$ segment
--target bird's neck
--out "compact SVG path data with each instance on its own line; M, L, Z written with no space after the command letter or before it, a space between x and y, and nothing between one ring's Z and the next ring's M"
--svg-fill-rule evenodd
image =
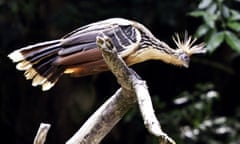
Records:
M176 51L177 50L173 49L165 43L159 40L154 36L149 34L150 33L142 33L142 38L141 40L139 49L133 53L129 56L125 58L125 60L128 65L132 65L134 64L143 62L149 60L160 60L166 63L167 63L175 65L179 65L179 66L183 65L183 63L181 60L180 61L176 55Z
M154 48L151 46L149 46L149 47L141 49L140 49L133 54L126 58L125 60L128 65L132 65L134 64L143 62L149 60L160 60L166 63L172 64L175 65L179 65L179 66L183 65L182 61L177 58L173 53L168 53L164 51L166 49L161 50L156 48Z

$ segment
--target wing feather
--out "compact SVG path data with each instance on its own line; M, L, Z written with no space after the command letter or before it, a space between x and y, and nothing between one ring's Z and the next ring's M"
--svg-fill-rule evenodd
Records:
M108 20L99 22L88 25L80 28L68 34L62 38L61 45L63 48L58 52L59 58L54 62L58 65L62 65L69 66L82 64L86 62L91 62L102 59L101 53L97 47L96 42L96 37L101 33L103 33L112 39L113 44L116 48L120 55L124 57L135 51L138 47L140 41L139 37L140 33L138 29L131 25L129 21L127 21L120 19L110 19Z
M69 37L64 38L61 43L64 48L59 52L59 55L65 55L72 54L72 52L76 52L81 51L88 50L91 48L97 48L96 43L95 45L96 39L96 37L101 33L103 33L112 39L114 46L117 48L118 52L124 51L124 50L129 48L129 46L138 44L140 40L137 41L137 33L139 33L137 29L131 26L124 26L114 25L116 26L101 28L103 29L92 29L92 31L84 32L81 31L76 33L78 33L78 35L73 34Z
M84 51L74 53L70 55L67 55L61 56L54 62L58 65L61 65L70 66L84 63L97 60L102 59L102 55L99 49L97 48L92 48L92 49Z
M94 40L94 42L90 42L81 44L77 44L77 45L70 46L59 51L58 54L61 56L69 55L73 53L84 51L90 50L96 48L97 46L95 42Z

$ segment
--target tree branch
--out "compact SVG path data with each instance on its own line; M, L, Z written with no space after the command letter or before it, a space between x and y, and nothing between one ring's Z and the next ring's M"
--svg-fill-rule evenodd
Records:
M113 45L110 38L102 34L97 37L96 42L102 53L104 59L109 68L113 73L116 77L118 81L121 86L121 88L117 90L115 94L111 97L95 112L75 134L65 143L68 144L97 144L101 142L101 141L117 123L123 116L137 101L146 127L150 133L159 138L161 144L175 144L175 142L162 131L160 124L155 115L154 112L150 96L147 87L146 82L139 77L136 72L129 68L122 59L117 53L116 49Z
M104 59L108 67L115 76L117 78L118 82L124 90L127 90L133 92L132 81L133 81L132 77L136 77L137 76L136 72L135 72L129 68L119 55L118 56L116 48L113 45L110 38L105 35L106 34L101 34L96 38L96 42L98 46L102 53Z
M118 81L123 89L124 90L130 91L132 97L137 97L137 99L141 113L142 116L146 127L150 133L157 137L159 137L162 144L175 144L175 141L173 140L164 133L161 128L160 124L155 115L151 100L151 98L145 81L141 79L139 75L134 71L128 67L122 59L117 53L116 48L113 46L110 38L103 34L101 34L101 35L97 37L97 44L101 51L102 51L103 57L108 66L118 80Z
M34 140L33 144L44 144L46 139L47 134L51 126L50 124L45 123L41 123L39 127L38 131L34 139Z
M150 95L148 91L147 86L145 81L136 79L134 82L134 89L136 93L138 103L140 111L144 121L145 126L148 130L150 133L159 138L161 144L175 144L175 142L172 138L168 137L168 135L162 131L159 121L157 119L156 115L154 114L154 110L152 104Z
M66 143L67 144L98 144L109 132L115 125L123 116L135 103L136 102L135 97L131 97L126 93L123 92L121 88L119 89L118 89L116 93L110 98L92 115L85 123L74 135L74 136L69 139Z

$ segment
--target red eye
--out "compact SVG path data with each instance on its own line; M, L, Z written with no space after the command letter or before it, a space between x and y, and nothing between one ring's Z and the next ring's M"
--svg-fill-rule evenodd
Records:
M186 54L184 53L180 55L181 60L188 62L190 61L190 57Z

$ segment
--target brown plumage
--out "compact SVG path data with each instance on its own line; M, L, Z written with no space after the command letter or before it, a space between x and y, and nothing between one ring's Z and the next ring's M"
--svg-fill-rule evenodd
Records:
M182 42L177 34L174 40L178 48L174 49L170 48L167 44L159 40L143 25L137 22L119 18L112 18L87 25L79 28L60 39L39 43L22 48L9 54L8 57L18 64L16 65L16 69L25 71L25 75L26 79L32 79L32 86L42 85L42 90L49 90L57 81L62 74L69 74L73 76L86 76L109 70L103 59L101 53L96 44L96 38L99 34L103 33L109 37L116 48L118 53L125 61L128 66L151 59L156 60L161 60L167 63L188 67L189 60L191 55L197 53L203 53L205 52L203 43L193 46L193 44L196 40L186 36Z

